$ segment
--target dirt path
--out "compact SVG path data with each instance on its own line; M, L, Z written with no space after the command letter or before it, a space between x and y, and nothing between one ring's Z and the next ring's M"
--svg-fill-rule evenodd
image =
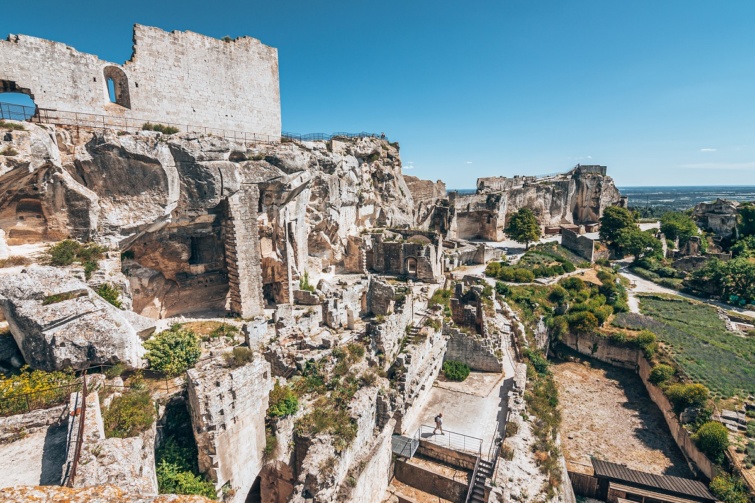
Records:
M561 433L564 453L568 462L576 468L591 465L590 456L625 465L631 468L652 473L682 476L690 476L685 460L671 437L661 413L648 396L640 379L634 372L594 362L595 367L575 362L554 362L553 371L558 386L562 420Z
M738 307L725 304L717 301L700 298L658 285L648 280L646 280L632 273L625 267L620 270L620 274L635 284L632 288L628 289L630 309L634 312L639 313L639 304L636 298L636 293L659 293L673 295L708 304L713 306L740 313L747 316L755 317L755 311L744 309Z

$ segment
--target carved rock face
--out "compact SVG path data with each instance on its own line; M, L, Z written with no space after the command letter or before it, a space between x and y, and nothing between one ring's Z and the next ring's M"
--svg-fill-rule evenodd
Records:
M103 364L122 362L133 368L143 367L142 357L144 353L139 335L146 336L154 330L154 324L132 313L119 310L100 297L81 280L63 269L41 266L31 266L17 275L4 274L0 283L0 308L9 324L11 332L26 362L33 368L47 370L58 370L70 367L82 369Z

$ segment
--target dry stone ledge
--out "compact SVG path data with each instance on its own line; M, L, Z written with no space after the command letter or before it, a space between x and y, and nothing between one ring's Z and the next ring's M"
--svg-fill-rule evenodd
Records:
M73 488L54 486L17 486L0 489L0 503L16 503L23 502L46 503L183 503L212 503L209 499L202 496L174 495L147 495L129 492L117 486L108 484L79 488Z
M103 422L98 392L87 394L84 422L84 438L73 486L80 487L113 484L127 492L145 495L154 495L158 493L158 485L155 464L156 423L144 432L134 437L124 438L105 438ZM69 406L69 411L75 411L69 424L69 445L73 445L79 428L81 399L78 392L71 395ZM74 449L70 449L62 473L67 473L73 461Z
M228 483L234 494L228 502L244 503L254 481L261 471L265 444L265 418L268 407L269 393L273 386L270 363L259 357L248 364L232 369L225 365L224 357L204 361L196 368L188 370L188 393L191 418L199 453L199 468L214 482L218 490Z
M80 279L73 276L67 270L44 266L30 266L18 274L2 276L0 283L0 309L8 322L12 334L27 364L36 369L48 370L58 370L70 367L81 369L103 364L121 362L133 368L143 367L143 348L138 335L155 326L150 320L140 319L138 332L129 320L137 317L132 313L127 315L100 297Z

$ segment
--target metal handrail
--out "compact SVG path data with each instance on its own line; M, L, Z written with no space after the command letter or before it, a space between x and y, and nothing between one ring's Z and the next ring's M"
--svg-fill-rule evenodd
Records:
M439 442L432 437L428 437L426 440L437 445L443 446L445 444L450 449L462 447L460 450L471 453L476 453L480 458L482 454L482 439L450 431L444 430L445 435L444 436L447 440L447 442ZM421 425L418 430L421 439L422 437L422 432L428 430L432 431L435 428L427 425ZM453 444L454 440L457 437L462 438L460 443L457 438L455 446Z
M0 102L0 119L26 121L34 123L81 127L99 129L112 129L138 131L143 130L145 124L157 124L173 127L182 132L191 132L215 135L238 141L264 143L278 143L282 140L293 141L324 141L341 138L351 139L358 138L372 138L387 139L385 135L365 132L353 133L346 132L301 134L288 132L283 132L278 136L227 129L168 122L154 118L144 118L65 111Z
M69 487L73 487L78 465L78 462L80 457L83 444L83 440L85 420L87 390L86 369L83 374L83 385L81 395L81 409L79 421L79 430L77 434L76 445L74 452L74 457L71 466L70 474L66 485Z
M474 487L476 483L476 478L479 468L481 457L477 455L475 466L473 471L471 480L469 484L468 492L464 503L468 503L471 497Z

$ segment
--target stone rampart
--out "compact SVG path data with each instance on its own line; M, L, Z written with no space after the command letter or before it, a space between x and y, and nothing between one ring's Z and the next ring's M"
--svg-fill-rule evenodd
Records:
M31 95L38 107L56 110L114 116L264 134L276 139L280 138L281 122L277 49L264 45L257 39L246 37L225 41L191 32L166 32L160 29L136 24L134 28L133 57L123 65L108 62L60 43L23 35L11 35L0 43L0 91L22 92ZM116 102L111 102L108 86L112 80Z

